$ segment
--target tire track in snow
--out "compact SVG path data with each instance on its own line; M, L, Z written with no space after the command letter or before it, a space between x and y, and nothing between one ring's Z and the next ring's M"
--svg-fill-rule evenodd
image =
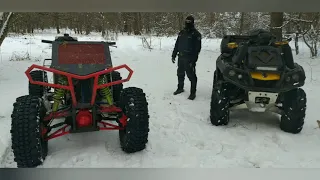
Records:
M0 168L16 168L17 166L16 162L14 161L14 157L13 152L11 147L11 143L6 149L4 153L0 159Z
M190 146L195 148L201 151L209 151L213 154L219 155L223 150L223 144L222 144L218 142L208 142L208 139L202 137L206 137L206 133L214 133L210 131L212 130L211 126L208 122L208 118L203 117L202 113L201 115L200 115L194 111L192 112L185 109L182 107L188 107L186 108L193 109L189 105L181 107L181 102L177 101L173 101L174 109L172 112L176 112L179 121L177 123L178 129L178 133L182 134L184 138L184 143L186 143ZM197 106L194 104L202 102L200 101L192 101L192 106ZM186 100L188 104L189 103L187 98ZM196 138L199 137L201 138Z

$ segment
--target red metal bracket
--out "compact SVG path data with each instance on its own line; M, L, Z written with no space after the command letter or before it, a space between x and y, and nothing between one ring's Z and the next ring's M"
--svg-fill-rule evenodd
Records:
M70 114L70 110L68 109L64 110L55 112L51 112L51 113L45 116L44 121L48 121L53 119L62 118L68 116Z
M104 125L102 126L104 127L99 127L99 130L121 130L124 128L113 124L101 121L100 124Z
M46 138L44 139L47 141L51 139L57 138L58 137L63 136L70 133L70 131L66 131L67 128L71 126L68 125L66 125L56 131Z
M56 138L69 134L71 134L69 129L68 132L66 129L71 126L67 125L64 125L64 126L60 128L51 134L47 137L46 136L45 140L48 141L52 139ZM99 130L101 131L106 130L123 130L124 128L117 125L116 125L109 123L101 121L102 122L98 122L104 127L99 126ZM121 119L122 123L127 123L125 122L127 118L127 117L125 116ZM44 131L44 129L42 135L45 135L47 131Z

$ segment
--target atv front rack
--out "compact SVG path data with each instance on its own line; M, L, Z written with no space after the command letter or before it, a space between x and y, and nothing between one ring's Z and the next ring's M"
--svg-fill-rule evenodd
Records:
M134 71L125 64L118 66L106 69L102 71L87 75L82 76L62 71L55 69L42 66L33 64L25 71L26 76L27 76L30 83L33 84L45 86L54 88L58 88L62 89L69 90L71 94L73 107L77 105L76 95L74 90L73 79L83 80L91 78L94 78L93 89L93 91L90 105L94 105L97 93L97 90L100 89L123 83L128 81L131 79L133 72ZM51 72L58 75L62 75L66 77L68 82L68 85L63 85L45 82L37 81L33 80L30 74L30 72L35 69L37 69L45 71ZM105 84L98 84L98 80L99 76L110 73L116 70L123 69L123 68L127 70L129 72L128 76L124 79L110 82Z

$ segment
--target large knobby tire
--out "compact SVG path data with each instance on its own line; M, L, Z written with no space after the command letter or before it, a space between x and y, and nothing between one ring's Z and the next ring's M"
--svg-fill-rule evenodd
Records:
M14 159L17 164L18 168L30 168L35 167L42 164L47 155L48 151L48 142L43 139L41 134L43 126L43 119L46 112L42 100L37 96L26 95L16 99L11 117L12 118L11 131L12 148L14 155Z
M46 87L44 86L32 84L29 81L29 88L28 86L29 91L29 95L31 95L41 97L43 96L46 89ZM34 81L47 82L48 82L47 73L47 72L39 70L35 70L30 72L30 75Z
M214 72L213 85L217 83L218 79L218 73L216 69Z
M146 99L146 96L142 89L133 87L123 89L121 93L120 102L124 114L128 117L128 121L126 126L124 130L119 130L119 135L121 147L124 152L128 153L132 153L144 150L148 141L149 125L149 120L148 103Z
M119 83L121 84L117 84L113 86L113 92L112 90L113 95L113 99L116 104L118 104L119 103L121 91L123 90L123 83ZM122 79L120 72L114 71L111 74L112 78L112 82L113 81L123 80Z
M222 38L220 45L220 52L221 54L226 53L230 53L232 50L229 48L227 46L230 41L230 39L226 38L225 39L226 35L225 37Z
M292 90L283 94L283 100L282 104L283 114L281 117L280 128L285 132L291 133L294 134L300 133L303 128L305 115L306 115L306 107L307 99L306 94L304 90L300 88L299 88Z
M221 81L214 84L214 86L212 92L210 108L210 120L213 125L218 126L223 125L227 125L229 122L229 116L230 112L229 110L230 102L228 98L227 91L227 87L226 83L222 83Z
M219 82L222 81L223 81L223 76L219 70L217 68L214 72L213 85L214 85Z

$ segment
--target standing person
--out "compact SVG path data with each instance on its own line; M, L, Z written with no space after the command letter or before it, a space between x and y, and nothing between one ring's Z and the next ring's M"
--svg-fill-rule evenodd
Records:
M177 71L178 81L178 89L172 94L176 95L184 92L184 84L185 74L186 74L191 83L190 95L187 99L194 100L196 96L197 80L196 72L195 68L197 60L198 60L198 56L201 50L201 35L194 25L194 16L188 16L185 21L185 28L179 32L172 55L172 62L175 63L175 59L178 54L178 67Z

